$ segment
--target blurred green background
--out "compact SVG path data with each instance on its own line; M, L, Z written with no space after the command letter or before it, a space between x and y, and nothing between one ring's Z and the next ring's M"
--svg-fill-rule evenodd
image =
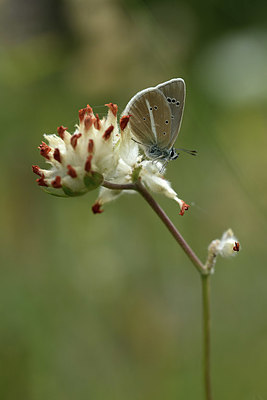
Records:
M102 400L153 400L202 399L201 295L199 277L188 259L155 215L138 195L125 195L106 206L103 215L93 215L90 208L97 196L97 191L80 198L60 199L47 195L36 185L31 164L45 165L37 149L44 133L54 133L61 123L73 131L79 109L89 103L102 116L105 102L118 103L121 112L126 103L137 91L175 77L183 77L187 84L187 96L183 124L176 146L199 150L196 158L184 154L175 162L169 163L167 176L181 198L191 205L190 211L180 218L176 202L161 197L157 199L203 262L208 244L231 226L241 243L243 249L235 259L218 261L212 281L212 371L215 400L267 400L267 306L266 229L267 69L267 1L251 1L91 0L2 0L0 4L0 40L1 198L0 361L0 399L53 400L91 399Z

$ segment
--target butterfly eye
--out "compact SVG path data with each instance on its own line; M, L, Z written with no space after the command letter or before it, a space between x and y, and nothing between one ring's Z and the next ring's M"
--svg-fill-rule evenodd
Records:
M157 110L159 108L156 106L154 106L154 109Z
M166 135L166 132L163 132L163 135Z
M169 97L167 97L167 100L170 104L171 102L171 98Z
M180 101L177 101L176 104L177 108L180 104Z
M168 124L170 122L167 120L166 119L165 124Z
M144 122L146 119L146 117L143 117Z
M153 109L151 106L150 108L151 112Z
M174 103L176 102L176 99L174 98L172 98L171 102Z

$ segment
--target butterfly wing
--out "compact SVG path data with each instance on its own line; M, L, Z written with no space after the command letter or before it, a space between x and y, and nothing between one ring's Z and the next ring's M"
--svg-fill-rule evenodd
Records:
M180 128L182 120L184 108L186 91L185 84L184 80L180 78L176 78L158 85L155 87L163 93L170 108L171 116L171 133L170 137L169 148L171 148L177 138Z
M136 94L130 101L126 107L123 114L131 115L129 122L132 133L136 140L145 146L157 145L160 148L168 147L171 136L171 111L164 94L156 88L148 88Z

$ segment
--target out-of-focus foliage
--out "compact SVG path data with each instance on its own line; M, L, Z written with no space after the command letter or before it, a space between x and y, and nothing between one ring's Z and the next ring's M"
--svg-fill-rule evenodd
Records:
M94 216L90 209L98 193L92 192L82 198L56 199L43 193L35 184L30 164L42 164L37 148L44 133L53 133L61 123L71 131L77 121L77 110L89 103L100 114L105 112L104 103L117 102L121 111L130 97L143 88L180 76L187 81L187 96L184 119L176 146L199 150L196 159L185 154L168 166L168 177L179 194L192 208L181 218L177 206L164 198L157 198L203 261L209 242L231 226L242 245L242 252L233 260L219 260L212 280L213 348L212 359L215 399L248 400L265 399L267 395L266 371L267 363L267 323L265 312L267 305L266 235L267 61L266 1L195 1L37 0L3 0L0 5L0 38L1 198L1 269L0 292L1 316L0 337L1 372L0 399L58 400L77 399L121 400L201 399L201 312L199 278L189 261L142 199L135 195L126 195L106 207L103 214Z

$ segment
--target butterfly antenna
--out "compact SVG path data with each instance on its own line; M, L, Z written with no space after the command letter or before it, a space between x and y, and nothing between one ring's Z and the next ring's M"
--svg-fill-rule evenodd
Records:
M191 150L180 148L174 150L179 150L187 153L191 155L196 156L197 155L197 151L195 150Z

